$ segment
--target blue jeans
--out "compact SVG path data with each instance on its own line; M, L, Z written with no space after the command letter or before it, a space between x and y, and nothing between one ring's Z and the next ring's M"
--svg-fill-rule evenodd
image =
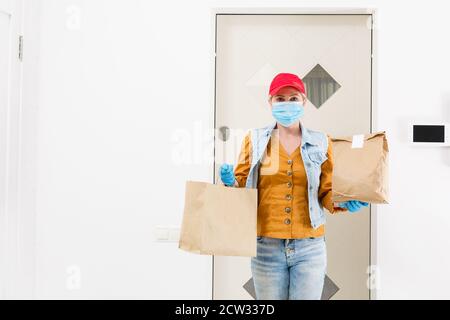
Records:
M256 294L256 300L263 300L270 299L279 300L317 300L321 299L327 263L325 237L297 239L281 239L257 236L257 256L251 258L251 268Z

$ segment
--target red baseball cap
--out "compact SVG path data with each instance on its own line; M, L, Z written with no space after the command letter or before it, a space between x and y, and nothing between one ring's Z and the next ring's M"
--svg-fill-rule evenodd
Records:
M269 95L272 96L277 93L280 89L284 87L291 86L297 89L302 93L306 95L306 93L305 86L303 82L297 75L289 73L279 73L279 74L275 76L271 83L269 91Z

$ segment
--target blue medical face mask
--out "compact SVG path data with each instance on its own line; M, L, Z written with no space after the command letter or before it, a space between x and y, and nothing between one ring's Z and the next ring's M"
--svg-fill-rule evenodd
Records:
M301 117L303 116L304 112L304 106L300 102L296 101L291 101L287 102L278 102L272 104L272 114L275 119L284 127L288 127L297 121Z

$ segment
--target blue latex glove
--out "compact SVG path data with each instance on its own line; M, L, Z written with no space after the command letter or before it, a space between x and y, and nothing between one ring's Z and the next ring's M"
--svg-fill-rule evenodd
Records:
M339 207L345 208L348 209L349 212L353 213L359 211L363 206L365 207L369 205L367 204L369 203L355 200L349 200L351 201L347 201L340 203L339 202Z
M227 164L222 164L220 168L220 173L221 179L222 181L225 185L230 186L234 185L235 181L235 177L233 167L233 165Z

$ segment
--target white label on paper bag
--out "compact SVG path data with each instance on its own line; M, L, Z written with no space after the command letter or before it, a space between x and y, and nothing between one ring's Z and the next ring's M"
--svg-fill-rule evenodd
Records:
M363 148L364 142L364 134L359 134L361 135L353 135L352 144L352 148Z

